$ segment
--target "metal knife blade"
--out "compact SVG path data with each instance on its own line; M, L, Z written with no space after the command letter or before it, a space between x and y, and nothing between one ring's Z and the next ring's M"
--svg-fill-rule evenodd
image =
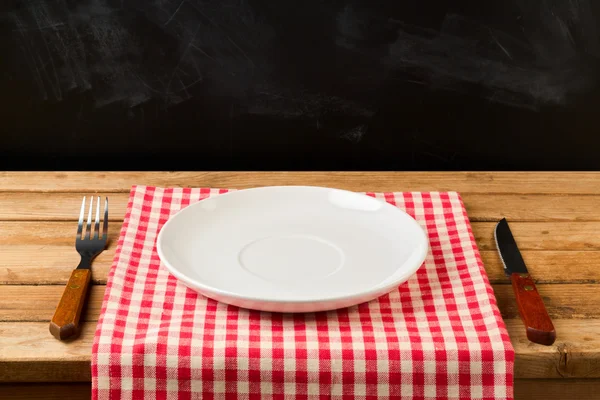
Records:
M504 265L505 272L510 278L515 296L520 316L526 328L526 334L528 339L532 342L544 345L552 345L556 338L556 334L555 329L541 297L532 278L529 273L506 220L503 218L497 225L494 232L497 247L502 261Z
M497 248L504 266L505 273L508 277L513 273L520 273L527 274L528 271L511 231L505 218L501 219L495 227L494 234Z

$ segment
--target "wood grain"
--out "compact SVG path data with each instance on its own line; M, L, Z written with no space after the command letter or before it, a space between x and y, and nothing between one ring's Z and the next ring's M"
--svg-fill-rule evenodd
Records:
M32 244L45 246L48 245L65 245L72 246L74 251L77 223L72 221L62 222L64 221L3 221L0 225L0 245L30 245ZM118 223L109 224L108 229L108 237L112 242L108 244L114 248L123 224Z
M600 392L600 379L516 379L514 389L514 400L593 400Z
M86 383L81 383L24 383L0 384L0 399L7 400L33 400L37 399L50 400L84 400L91 399L91 383Z
M563 400L568 399L591 400L600 392L600 379L517 379L514 384L514 400ZM91 383L73 383L69 384L59 383L15 383L11 384L0 384L0 398L4 400L21 400L25 399L38 400L63 400L67 398L71 400L84 400L91 399Z
M520 251L535 250L557 250L600 251L600 222L579 222L575 224L571 222L550 222L511 222L511 230L517 239ZM0 245L27 245L35 243L37 245L74 245L76 224L71 221L5 221L0 224ZM478 248L483 251L488 250L496 250L494 235L495 222L481 222L473 221L472 227ZM115 248L121 228L120 223L109 224L108 235L112 242L108 248Z
M48 323L26 323L0 323L0 376L0 382L89 382L91 378L90 364L91 360L91 350L96 324L83 324L80 337L69 341L58 341L48 331Z
M66 284L70 271L79 261L78 255L71 246L51 245L38 246L34 245L0 245L0 284L19 285L39 285ZM523 251L522 255L536 283L600 283L600 251ZM488 277L492 283L503 284L509 284L497 251L490 250L481 252L482 257ZM108 248L94 260L92 268L92 282L96 284L106 284L107 276L114 257L114 248ZM578 268L571 268L565 275L565 268L574 264Z
M3 286L0 292L0 321L33 322L49 321L62 294L63 287L59 285L16 286ZM600 309L597 305L599 296L598 285L590 284L538 284L537 287L543 299L551 318L600 319ZM493 286L498 305L503 317L508 319L519 318L518 311L512 287L508 284L495 284ZM90 297L85 308L85 313L82 317L83 321L96 322L101 309L105 285L93 285L90 289Z
M493 195L467 194L462 197L471 221L485 221L496 222L505 217L512 223L518 221L575 221L579 222L600 220L600 215L597 211L600 206L600 196L560 195L507 195L503 194Z
M78 265L80 258L73 245L0 245L0 284L18 285L27 284L32 285L65 284L69 278L71 270ZM109 248L96 257L92 264L92 283L106 284L108 273L113 260L116 244L116 240Z
M474 193L561 194L600 194L600 175L592 172L391 172L220 172L106 172L0 172L0 191L27 192L129 192L132 185L143 185L167 187L187 187L244 188L273 185L311 185L333 187L356 191L366 190L365 185L374 191L454 191Z
M0 321L26 322L29 321L42 321L49 322L53 316L65 288L63 285L53 285L51 286L39 285L37 286L3 286L0 291ZM105 289L105 285L92 285L89 290L89 296L81 316L82 321L92 322L94 324L98 320Z
M555 251L559 250L582 251L600 251L600 222L559 222L551 221L549 222L510 222L510 227L520 251L539 250ZM494 230L497 222L473 222L472 227L479 251L491 250L497 251L494 237Z
M511 224L524 258L536 283L596 283L600 281L600 222L583 222L575 224L568 222L517 222ZM0 284L66 284L70 271L79 261L79 256L74 247L73 221L5 221L0 224ZM494 283L509 283L503 272L503 266L496 250L493 235L495 223L481 222L472 222L472 228L490 281ZM114 256L118 236L121 228L119 223L111 223L109 227L109 242L106 250L94 260L92 271L92 282L101 284L106 283L107 275ZM570 268L567 277L564 272L564 268L575 264L578 268Z
M600 297L600 293L596 284L537 284L537 288L541 296L547 310L552 319L562 318L585 319L600 318L600 309L597 305ZM519 318L518 308L513 289L511 285L499 285L495 284L493 287L498 306L503 317L507 319Z
M92 193L50 193L46 194L38 193L0 193L0 220L11 221L77 221L81 207L81 203L83 196L88 196ZM124 193L116 193L109 196L109 221L121 222L123 221L128 200L128 194Z
M67 281L70 271L79 261L79 256L74 250L72 234L72 222L9 222L0 223L0 284L63 284ZM599 235L592 233L593 225L581 230L588 233L579 235L567 228L564 235L560 233L560 226L567 223L515 223L510 225L518 232L519 244L525 261L536 282L545 283L600 283L600 251L572 251L567 249L594 249ZM473 227L478 245L482 249L481 254L489 279L494 283L509 283L503 272L503 266L496 250L490 232L494 224L473 222ZM118 233L110 230L120 230L118 224L109 224L109 243L106 250L94 260L92 271L92 282L97 283L106 283L107 275L114 256ZM557 242L555 250L536 251L541 248L550 247L544 244L538 245L536 239L550 229L554 229L551 242ZM569 266L569 274L564 272Z
M562 400L569 399L592 400L600 390L600 379L524 379L515 380L514 400ZM0 385L0 397L4 400L21 400L25 399L38 400L63 400L67 398L71 400L84 400L91 399L91 383L56 384L34 383L17 383Z
M600 354L598 350L600 346L600 320L553 319L553 321L557 334L556 342L550 347L532 343L527 339L521 319L506 319L505 323L515 350L515 378L600 378Z
M479 221L496 222L505 216L512 223L520 221L600 221L600 215L597 211L600 207L600 196L580 195L565 196L561 195L524 195L502 194L493 195L473 194L465 194L463 198L471 221ZM18 193L6 192L0 194L0 220L9 221L77 221L82 197L91 193ZM123 220L128 199L128 193L114 193L109 196L110 207L109 220L114 222Z
M48 333L47 323L36 322L10 323L0 322L0 342L4 344L0 349L0 382L22 381L45 382L90 381L89 365L91 358L91 349L95 324L83 324L81 337L71 342L58 341ZM528 341L520 319L508 319L506 324L515 352L515 378L537 379L542 378L600 378L600 334L600 319L586 320L558 319L553 321L557 331L557 340L552 347L534 344Z
M585 283L596 284L600 282L600 252L596 251L523 251L522 255L530 273L537 284L544 283L570 283L574 284ZM482 259L489 278L492 283L509 283L508 279L505 274L502 262L497 251L481 251Z

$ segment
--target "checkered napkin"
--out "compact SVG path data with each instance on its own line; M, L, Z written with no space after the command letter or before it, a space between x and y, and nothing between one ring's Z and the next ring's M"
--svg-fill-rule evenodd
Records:
M366 193L408 211L429 234L430 249L424 264L412 278L390 293L370 302L330 312L299 314L281 314L246 310L207 299L181 284L160 263L154 244L161 226L180 209L200 200L227 191L214 189L172 189L138 186L132 189L93 344L92 381L93 399L211 399L215 398L256 399L281 398L318 399L513 399L514 353L476 246L463 203L457 193Z

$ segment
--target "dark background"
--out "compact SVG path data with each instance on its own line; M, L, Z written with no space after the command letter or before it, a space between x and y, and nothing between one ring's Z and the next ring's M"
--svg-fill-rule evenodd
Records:
M600 2L585 0L394 1L182 0L4 0L0 5L0 169L157 170L323 169L328 170L549 170L600 169Z

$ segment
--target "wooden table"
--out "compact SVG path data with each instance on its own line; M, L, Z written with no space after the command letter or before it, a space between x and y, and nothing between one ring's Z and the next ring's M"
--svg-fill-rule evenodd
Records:
M271 172L108 172L80 173L0 172L0 383L0 398L89 398L91 345L107 277L131 185L245 188L269 185L319 185L358 191L458 191L463 196L488 275L492 283L516 352L515 373L516 399L591 399L600 396L600 212L600 173L423 173L305 172L301 173ZM93 282L81 337L69 343L59 342L48 333L48 324L71 271L79 261L74 248L74 235L82 196L96 193L110 196L109 247L93 263ZM557 331L557 342L548 348L528 342L518 315L512 292L494 245L493 226L503 216L507 217L524 257L544 299Z

